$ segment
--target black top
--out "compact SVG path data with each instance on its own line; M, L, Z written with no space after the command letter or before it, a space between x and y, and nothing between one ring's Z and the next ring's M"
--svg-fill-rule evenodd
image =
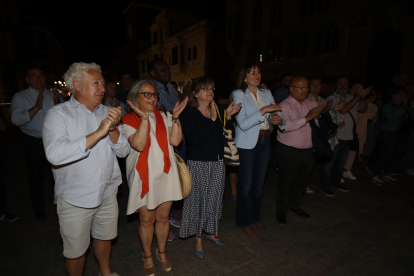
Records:
M207 118L195 107L186 107L180 119L187 146L187 159L197 161L215 161L223 159L224 150L223 139L223 128L219 117L214 121L209 118ZM232 120L226 120L226 124L225 128L231 130L234 134L234 128ZM224 110L221 105L217 105L219 110L221 119L224 121Z

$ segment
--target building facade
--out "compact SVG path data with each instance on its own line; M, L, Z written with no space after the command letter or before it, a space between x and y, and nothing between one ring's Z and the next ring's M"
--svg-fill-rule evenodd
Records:
M227 31L226 46L229 54L234 60L234 69L231 74L234 81L239 69L243 63L253 61L260 64L263 80L271 86L282 74L287 73L309 77L322 77L325 81L332 82L339 76L347 76L351 79L356 79L368 85L372 85L378 89L392 87L392 75L399 72L404 72L414 77L414 37L411 30L414 25L414 2L399 0L351 0L347 1L335 0L260 0L252 1L236 0L227 0Z

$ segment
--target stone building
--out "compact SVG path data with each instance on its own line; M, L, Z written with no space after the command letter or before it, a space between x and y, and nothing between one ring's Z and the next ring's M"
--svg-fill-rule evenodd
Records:
M414 74L414 37L412 31L414 24L414 1L392 0L288 0L257 0L251 1L227 0L227 33L226 46L229 54L234 60L234 69L231 74L233 82L242 63L253 61L260 63L263 81L270 86L285 73L289 73L311 77L321 76L325 81L332 82L339 76L343 75L353 79L357 79L367 85L372 85L380 90L392 86L392 75L399 72L407 72L413 81Z
M149 28L150 32L151 45L146 49L140 52L137 57L139 69L139 77L142 79L151 78L148 69L149 62L155 58L160 58L165 60L169 64L173 81L176 81L181 89L187 80L201 76L207 75L213 78L219 88L216 94L229 89L229 72L231 71L232 61L226 51L224 43L225 39L225 23L214 20L203 20L197 17L170 11L164 10L155 17L155 23Z

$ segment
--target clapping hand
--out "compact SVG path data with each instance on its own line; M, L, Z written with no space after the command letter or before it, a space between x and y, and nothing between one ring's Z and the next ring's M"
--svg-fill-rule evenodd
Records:
M230 120L232 115L233 115L239 112L241 108L242 104L243 103L241 103L234 105L234 100L228 107L226 110L227 115L226 116L228 120Z
M279 125L283 124L283 120L280 115L276 113L276 114L277 115L273 116L272 121L271 121L273 125Z
M111 121L110 128L117 126L120 121L122 117L122 113L121 108L119 105L118 107L110 108L108 110L108 116L107 118Z
M217 113L214 100L212 100L210 104L210 117L214 122L217 118Z
M140 117L147 118L148 116L148 115L132 103L131 101L127 100L128 105L129 105L136 114Z
M333 103L333 99L332 99L330 100L326 103L324 110L325 109L326 111L330 111L331 108Z
M371 86L367 87L369 88L363 89L363 86L361 84L357 84L355 87L355 96L357 96L361 98L361 99L365 99L365 97L369 94L373 87Z
M263 89L267 89L267 88L266 84L263 83L259 85L258 88Z
M347 103L347 102L345 99L344 101L340 101L335 104L333 108L335 110L333 111L338 111L342 109Z
M183 101L179 102L178 101L172 111L172 114L174 118L178 118L179 116L182 112L186 106L186 105L188 101L188 97L186 97Z
M281 107L276 104L271 104L269 105L264 107L264 108L267 114L268 113L276 111L281 111L282 109Z
M39 94L36 101L35 105L39 111L40 110L41 110L43 105L43 101L44 97L43 93L44 92L40 93Z

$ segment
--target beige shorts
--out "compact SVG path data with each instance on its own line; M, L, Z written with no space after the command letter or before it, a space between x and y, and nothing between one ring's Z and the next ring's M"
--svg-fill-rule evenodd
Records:
M82 256L86 251L90 244L90 238L91 234L94 239L105 240L113 240L117 235L118 205L116 196L118 191L115 191L115 193L109 197L103 200L102 204L95 208L85 208L77 207L68 203L61 198L58 198L57 203L57 211L59 219L61 237L62 235L64 249L63 254L66 258L74 259Z

